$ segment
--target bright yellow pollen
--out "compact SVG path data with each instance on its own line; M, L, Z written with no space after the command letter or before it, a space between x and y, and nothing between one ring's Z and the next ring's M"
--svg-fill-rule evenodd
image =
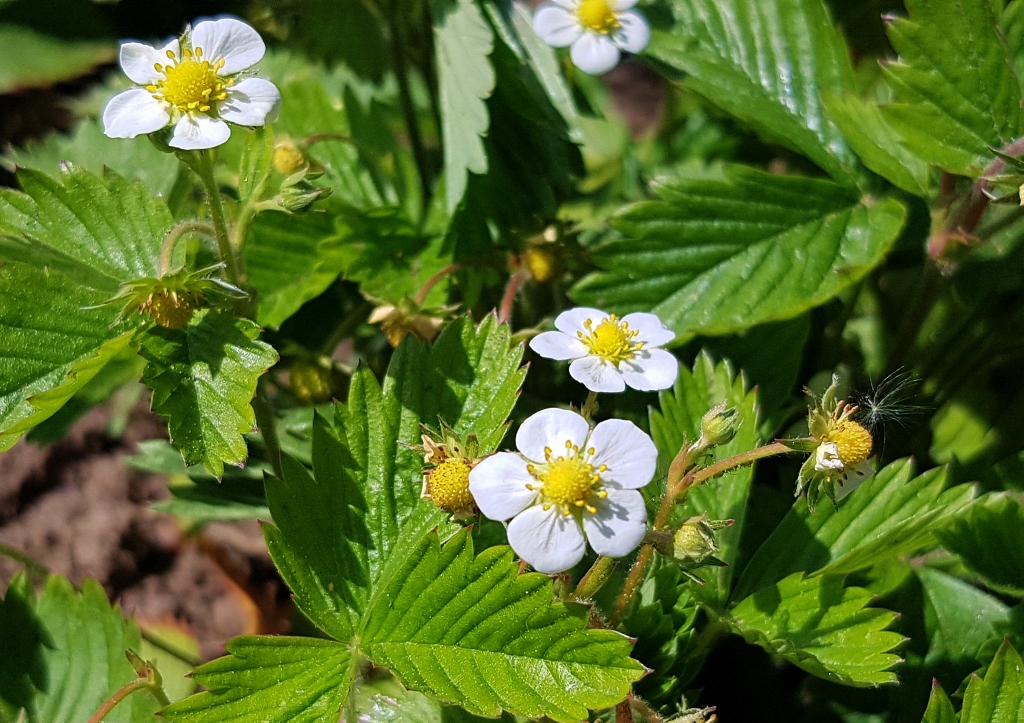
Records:
M576 12L581 25L585 28L600 34L609 34L619 28L621 24L615 14L608 0L582 0Z
M448 458L430 472L429 493L432 500L438 507L450 513L454 513L471 509L474 503L474 499L469 489L469 480L470 466L465 460L457 458Z
M872 451L873 443L872 437L868 430L856 422L848 419L840 422L830 429L824 441L835 443L837 448L839 457L845 467L854 467L866 460Z
M588 319L584 324L587 333L577 331L577 335L591 353L614 364L631 359L643 346L643 342L634 342L633 340L640 332L636 330L630 330L628 323L618 319L615 315L611 315L594 328L592 321Z
M591 513L596 513L596 508L587 503L588 498L596 492L595 487L600 486L600 477L591 465L579 456L552 458L535 476L542 482L541 493L548 509L551 505L559 505L565 514L570 514L573 508L583 509Z
M164 75L163 79L154 84L146 87L157 99L170 103L182 112L208 112L216 101L227 99L226 89L233 84L233 79L222 78L217 72L223 65L223 58L212 64L206 60L202 60L202 49L197 47L193 50L185 49L183 58L177 59L173 51L167 50L167 56L175 63L166 65L154 64L154 69Z

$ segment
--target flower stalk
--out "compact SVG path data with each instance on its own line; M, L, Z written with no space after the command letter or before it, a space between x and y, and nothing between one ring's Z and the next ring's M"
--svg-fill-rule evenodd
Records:
M163 690L161 676L152 663L143 660L133 651L129 649L124 653L135 670L137 677L113 693L88 720L87 723L102 723L103 719L122 701L136 691L147 690L156 698L161 707L169 706L171 702Z
M197 234L215 240L216 236L213 227L209 224L199 221L190 220L182 222L174 226L166 236L162 246L159 260L158 275L163 276L171 270L174 250L178 242L185 236L191 234Z
M191 165L201 180L207 196L214 235L221 258L225 265L224 270L226 281L238 287L241 281L240 261L230 239L226 217L218 186L215 179L213 152L209 149L192 151L194 161Z

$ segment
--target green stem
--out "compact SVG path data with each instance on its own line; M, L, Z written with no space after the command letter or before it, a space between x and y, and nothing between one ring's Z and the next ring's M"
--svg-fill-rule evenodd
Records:
M275 476L279 479L283 479L283 471L281 457L281 450L275 422L275 417L266 395L266 383L262 378L257 387L257 393L252 403L258 427L263 439L265 448Z
M113 693L89 719L87 723L102 723L104 717L110 713L114 707L132 693L138 690L148 690L157 700L161 707L169 706L171 702L160 685L156 684L148 678L138 677Z
M597 402L597 392L589 391L586 399L580 410L581 415L586 419L590 421L594 414L596 414L599 408Z
M398 84L400 104L409 136L412 151L419 175L424 208L428 208L431 192L431 187L425 149L415 105L413 101L408 78L408 64L405 52L405 46L401 25L404 14L401 7L401 0L396 0L392 5L390 36L390 46L393 67Z
M612 557L599 556L593 565L581 579L574 592L574 597L580 601L591 600L609 579L614 569L616 562Z
M214 158L212 150L199 150L194 152L196 161L194 167L203 185L207 196L215 238L221 258L225 265L225 272L226 280L235 286L239 286L241 282L241 273L237 253L230 240L226 218L220 192L214 176Z
M32 558L26 554L10 546L0 543L0 556L5 556L25 566L25 568L39 575L49 575L50 571L47 567Z
M170 269L174 249L181 238L189 234L203 235L211 239L216 239L215 231L210 224L194 220L179 222L166 235L160 254L158 272L159 276L165 275Z

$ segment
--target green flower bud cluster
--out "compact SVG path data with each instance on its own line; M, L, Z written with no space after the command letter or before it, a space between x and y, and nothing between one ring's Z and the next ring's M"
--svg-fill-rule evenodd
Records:
M648 531L646 538L660 553L675 560L681 567L684 574L692 580L703 584L703 580L689 571L706 566L724 566L728 564L714 556L721 550L716 538L717 531L733 525L734 520L708 520L706 513L686 520L675 532Z

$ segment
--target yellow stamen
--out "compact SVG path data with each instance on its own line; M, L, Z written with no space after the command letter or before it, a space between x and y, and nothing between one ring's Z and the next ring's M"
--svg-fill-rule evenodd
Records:
M576 12L581 25L585 28L597 33L607 35L618 29L621 25L608 0L582 0Z
M179 111L186 112L200 111L207 112L213 108L212 101L224 100L227 96L226 89L233 84L234 79L221 78L217 72L223 65L224 60L220 59L214 64L202 59L202 48L183 49L183 58L177 63L164 65L155 64L155 69L163 74L164 78L154 85L146 86L147 90L157 98L175 106ZM169 49L166 54L169 59L175 60L175 53Z
M595 328L591 319L583 322L587 333L577 332L579 338L591 353L615 365L632 358L640 348L640 343L633 341L640 331L630 329L628 323L620 320L614 314L599 323Z
M834 425L828 432L824 441L835 443L839 458L845 467L854 467L866 460L872 451L873 441L870 432L858 423L849 419L844 419Z

